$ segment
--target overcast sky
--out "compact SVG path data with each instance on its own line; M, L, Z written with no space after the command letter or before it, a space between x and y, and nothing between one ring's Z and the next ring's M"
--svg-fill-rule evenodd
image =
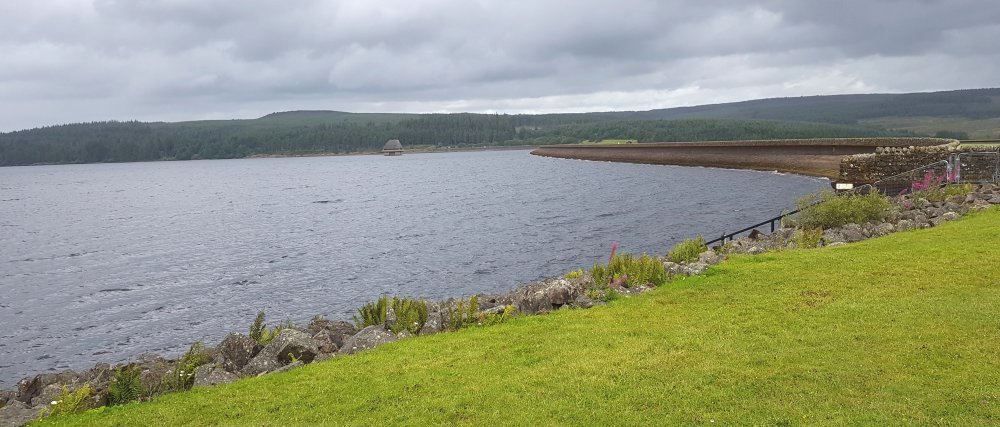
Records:
M0 0L0 131L93 120L184 120L214 118L254 118L277 110L326 109L360 112L553 112L639 110L770 97L850 93L926 91L1000 86L1000 1L964 1L756 1L730 0L671 1L361 0Z

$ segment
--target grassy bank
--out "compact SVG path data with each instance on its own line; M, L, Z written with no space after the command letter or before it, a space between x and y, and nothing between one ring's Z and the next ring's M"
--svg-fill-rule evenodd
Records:
M53 425L124 425L475 424L551 425L556 424L714 424L920 424L983 425L1000 423L1000 279L1000 210L995 209L938 227L897 234L852 245L738 257L709 270L708 274L675 282L644 296L618 301L609 306L516 319L503 325L401 341L352 357L339 358L290 371L222 386L163 396L152 402L115 407L51 421Z

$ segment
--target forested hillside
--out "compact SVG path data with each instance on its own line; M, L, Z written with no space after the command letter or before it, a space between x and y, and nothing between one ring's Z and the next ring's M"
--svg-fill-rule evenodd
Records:
M379 150L387 139L399 138L405 146L530 145L579 142L585 140L628 139L646 142L911 135L910 131L892 131L874 124L882 117L956 117L974 121L1000 117L1000 88L890 95L850 95L771 99L650 111L528 115L470 114L381 114L328 111L300 111L275 113L253 120L223 120L168 123L122 122L113 121L54 126L0 134L0 166L40 164L236 158L256 155L371 152ZM939 132L956 132L962 129L934 129Z

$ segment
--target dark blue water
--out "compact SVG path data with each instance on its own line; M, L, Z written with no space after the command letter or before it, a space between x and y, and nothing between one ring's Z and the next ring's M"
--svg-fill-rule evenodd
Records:
M19 378L48 370L91 367L96 361L120 362L147 351L177 354L198 338L214 344L230 331L246 329L259 309L267 311L270 320L305 322L315 314L347 319L360 304L385 294L439 298L509 290L517 284L556 275L606 259L612 241L618 240L623 251L664 254L675 242L702 232L709 237L776 215L799 195L829 186L825 180L763 172L591 162L535 157L524 151L410 155L260 159L0 168L0 355L0 387L10 387Z

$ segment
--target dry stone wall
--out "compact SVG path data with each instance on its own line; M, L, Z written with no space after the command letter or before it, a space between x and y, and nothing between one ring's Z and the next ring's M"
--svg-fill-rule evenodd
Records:
M851 183L856 185L869 184L882 179L911 171L936 162L945 161L954 154L982 152L987 150L995 152L997 149L967 148L960 148L957 140L944 145L927 147L912 146L908 147L877 147L874 153L867 153L845 156L841 161L838 182ZM979 175L988 171L991 176L996 167L995 158L966 156L963 160L963 175Z

